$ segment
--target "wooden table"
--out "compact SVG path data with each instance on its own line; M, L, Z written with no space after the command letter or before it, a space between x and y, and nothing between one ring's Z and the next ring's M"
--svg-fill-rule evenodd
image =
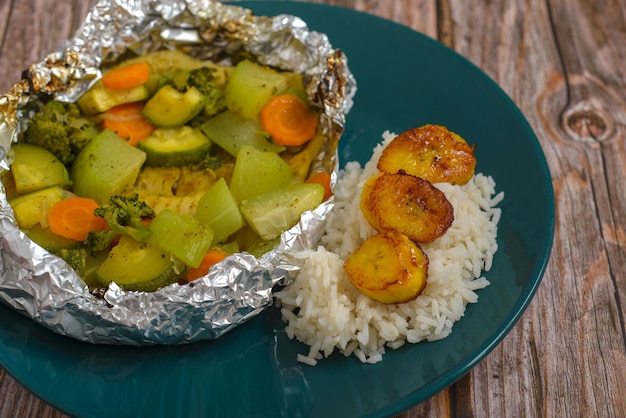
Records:
M513 330L490 355L457 383L404 413L403 417L487 416L588 417L626 417L626 323L624 315L626 308L626 117L626 1L574 0L384 0L330 0L322 2L360 10L394 20L443 42L480 67L508 93L529 120L543 147L553 178L557 209L555 243L547 271L533 302ZM94 1L71 0L0 0L0 90L4 91L19 79L22 70L59 46L62 40L71 36ZM0 417L60 417L64 414L42 402L0 369Z

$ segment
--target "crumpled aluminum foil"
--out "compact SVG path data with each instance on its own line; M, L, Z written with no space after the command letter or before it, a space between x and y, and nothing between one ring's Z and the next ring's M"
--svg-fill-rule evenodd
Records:
M102 0L92 9L77 33L61 50L30 66L24 73L22 79L0 98L0 171L9 170L9 148L18 138L30 105L49 95L63 101L74 101L100 77L101 69L114 64L119 57L130 51L139 54L165 49L179 49L196 58L227 64L234 53L241 51L252 54L262 63L304 74L309 96L313 103L323 109L321 121L327 139L325 147L314 164L314 169L323 168L332 172L335 183L337 170L337 144L356 90L356 83L347 65L347 59L341 51L333 48L325 35L309 29L302 19L287 14L271 17L256 16L249 10L206 0L192 1ZM259 259L245 253L231 255L204 277L184 286L175 284L152 293L127 292L112 284L101 297L93 295L78 275L61 260L32 242L16 226L13 214L4 192L0 193L0 301L55 332L92 343L135 345L174 344L217 338L259 313L271 303L273 288L289 284L298 270L297 262L289 254L315 246L320 238L326 216L333 206L332 198L313 211L305 213L298 225L283 234L277 247Z

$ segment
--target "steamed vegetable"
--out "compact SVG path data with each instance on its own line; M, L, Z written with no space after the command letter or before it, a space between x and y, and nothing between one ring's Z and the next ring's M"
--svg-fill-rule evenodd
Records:
M188 281L192 281L197 279L207 274L208 274L210 268L214 265L225 259L229 254L226 252L218 248L214 248L207 252L203 257L199 266L195 268L189 268L187 272L186 279Z
M331 197L333 193L331 187L331 175L326 172L319 172L314 174L306 180L306 183L317 183L323 186L324 190L323 200L325 201Z
M59 249L72 247L80 244L79 241L57 235L51 232L49 228L38 225L24 230L25 234L34 242L50 252L53 252Z
M67 238L79 241L85 240L91 231L101 231L107 228L107 224L104 219L96 215L96 211L99 207L98 203L92 199L74 196L60 201L53 205L47 214L48 225L51 232L57 235Z
M278 144L288 146L298 146L304 144L315 136L318 122L317 114L309 108L305 102L297 96L289 94L276 96L271 98L260 111L260 117L263 128L269 133L273 141Z
M102 128L111 130L123 139L127 140L129 144L136 146L139 141L145 138L153 132L155 128L142 114L143 102L134 102L119 105L112 108L99 116L102 121Z
M71 177L74 185L73 189L74 193L80 196L93 198L101 204L106 203L111 196L129 191L132 187L146 158L146 153L132 146L111 131L106 130L95 136L76 158L71 169Z
M84 277L87 271L87 267L88 259L89 255L86 249L82 247L70 247L68 248L62 248L50 251L51 253L56 255L61 258L71 267L82 277Z
M155 245L171 254L178 259L184 262L187 266L194 267L198 267L204 255L209 249L213 240L213 231L196 219L189 215L179 213L169 210L164 210L157 215L151 222L150 227L151 235L147 238L147 242Z
M291 183L294 175L288 164L278 155L272 152L261 151L251 146L243 146L238 153L231 180L230 189L236 201L239 202L279 189Z
M144 116L155 126L167 128L175 128L183 125L202 113L206 116L213 116L225 108L224 91L218 84L220 79L214 74L218 71L211 67L204 66L191 70L179 70L163 77L159 82L159 87L155 94L148 100L143 110Z
M189 126L184 125L178 128L159 128L137 143L138 148L146 153L146 159L145 164L149 166L181 166L194 164L203 160L211 148L211 142L202 132Z
M265 240L270 240L278 237L281 233L294 226L300 218L303 212L314 209L323 202L324 188L318 183L298 183L269 192L244 201L241 205L241 211L245 220L258 235Z
M144 62L139 62L125 65L112 70L106 73L102 78L102 83L105 88L114 89L125 89L139 86L147 82L150 77L150 68L148 64Z
M66 198L68 194L59 186L54 186L19 196L8 201L13 210L18 226L23 229L28 229L39 225L44 227L48 227L47 216L50 209L58 202Z
M95 209L94 214L106 221L107 228L102 230L94 231L92 230L85 239L85 244L94 254L98 252L106 250L112 245L113 241L121 235L126 236L140 242L146 241L153 232L144 224L144 220L153 218L155 214L153 210L143 202L138 200L137 194L130 196L122 196L116 195L111 197L107 205Z
M23 142L38 145L46 149L59 159L64 165L69 166L80 152L98 133L98 128L94 120L82 115L76 105L71 103L63 103L53 100L45 105L42 111L35 114L30 120L22 138Z
M260 65L247 60L238 63L228 82L225 92L225 100L228 108L240 114L246 118L252 119L258 116L260 111L273 96L283 93L288 88L288 80L286 76L272 69Z
M183 264L168 253L157 246L147 243L136 241L124 235L111 251L106 259L96 271L96 276L101 286L107 286L113 281L124 290L147 291L154 291L160 288L177 282L179 276L185 268Z
M194 87L204 95L205 101L205 105L202 111L205 116L212 116L217 114L226 108L224 89L219 85L220 79L217 68L203 66L189 71L187 82L188 86Z
M212 141L234 157L237 157L240 149L244 146L251 146L262 151L269 151L277 154L285 150L284 146L271 142L267 136L263 131L259 121L255 119L248 119L233 111L227 110L212 118L200 125L202 132L209 137Z
M209 268L229 254L245 250L259 257L277 244L281 233L296 223L304 211L315 208L329 191L329 179L319 174L305 184L312 163L326 139L317 127L317 111L307 105L303 76L243 60L235 68L199 61L177 51L163 51L133 58L109 69L74 105L51 101L32 120L14 148L13 169L1 177L19 226L33 236L35 242L67 261L91 287L106 286L113 281L126 290L152 291L177 281L193 280L206 274ZM298 111L283 118L283 111L260 113L266 104L281 96L292 98ZM306 124L306 140L292 133L284 140L271 125L275 125Z
M293 171L295 179L299 181L304 181L308 176L312 163L319 154L325 142L325 138L320 129L317 134L302 147L295 147L299 150L294 154L285 156L286 161Z
M128 103L139 102L147 99L151 95L148 88L145 84L123 89L112 89L104 87L101 85L94 87L84 94L76 103L82 112L87 115L95 115L102 112L105 112L116 106Z
M11 171L16 193L21 195L57 185L64 188L70 186L70 179L68 170L59 159L43 147L32 144L23 143L12 146L13 156L13 160L11 164Z
M178 91L172 85L165 85L158 90L147 102L143 109L143 114L150 123L158 127L167 128L174 128L179 127L188 122L201 112L205 104L205 97L194 86L183 92Z
M214 235L213 240L214 243L221 243L244 226L244 222L237 203L229 189L224 178L220 178L201 198L193 216L212 230Z

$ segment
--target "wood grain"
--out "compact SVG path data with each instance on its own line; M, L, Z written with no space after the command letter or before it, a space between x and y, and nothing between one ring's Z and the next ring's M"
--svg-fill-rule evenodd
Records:
M624 314L626 307L626 181L626 0L389 0L324 0L315 2L351 8L390 19L436 38L474 63L498 83L524 113L536 133L549 164L555 190L556 208L555 243L547 271L534 299L512 332L474 369L450 387L401 415L405 417L626 417L626 402L621 395L626 389L626 338ZM56 47L75 31L89 7L90 2L39 0L29 2L0 0L0 89L4 90L19 79L22 69ZM59 417L64 415L37 399L0 369L0 416Z

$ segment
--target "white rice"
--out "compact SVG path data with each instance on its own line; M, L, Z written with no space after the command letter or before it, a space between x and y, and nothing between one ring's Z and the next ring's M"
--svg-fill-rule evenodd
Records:
M403 304L387 305L374 301L359 292L344 275L343 268L344 260L353 253L363 240L376 233L360 212L360 196L363 184L368 178L377 172L376 165L382 150L396 135L385 131L382 143L375 148L371 160L363 167L352 161L339 174L339 180L334 190L335 206L328 219L321 245L315 250L297 255L302 261L301 270L294 282L275 294L277 306L281 307L282 318L287 322L286 331L290 339L296 338L310 347L308 354L298 354L298 361L313 366L336 350L347 356L354 355L363 363L375 363L381 361L386 347L396 349L407 343L440 340L449 335L455 322L462 318L467 304L479 301L476 291L489 285L489 281L480 275L491 268L493 256L497 249L496 234L501 210L495 207L503 198L502 192L496 194L494 180L478 172L470 182L462 186L455 186L445 183L437 184L454 207L455 220L446 233L432 243L421 245L429 258L427 287L415 300Z

